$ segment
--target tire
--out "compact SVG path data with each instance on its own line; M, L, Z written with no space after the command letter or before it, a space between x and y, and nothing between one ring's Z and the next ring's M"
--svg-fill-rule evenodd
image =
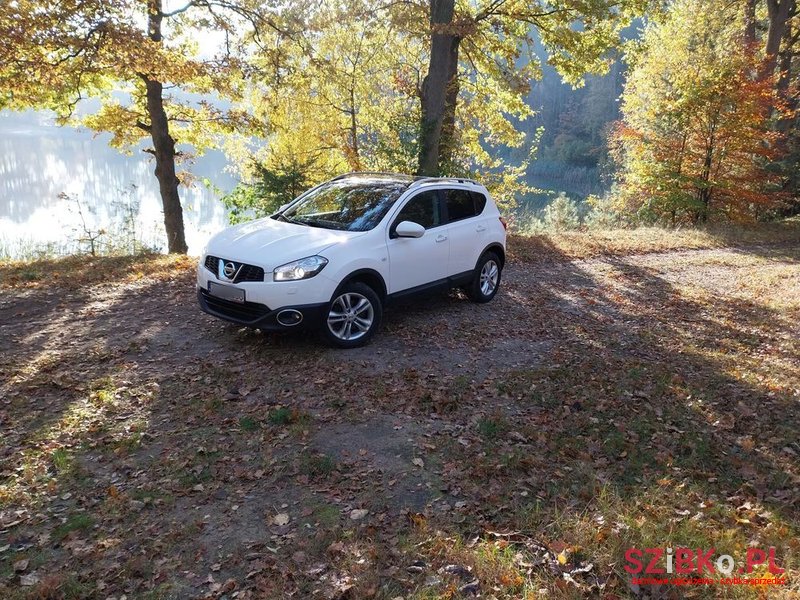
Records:
M328 308L328 312L322 327L324 337L329 344L339 348L354 348L364 345L369 342L379 326L382 318L382 305L378 294L370 287L363 283L356 282L347 284L336 292Z
M474 302L479 303L486 303L492 300L496 294L500 285L502 270L502 264L496 253L490 251L483 254L479 260L476 266L473 280L466 289L467 296Z

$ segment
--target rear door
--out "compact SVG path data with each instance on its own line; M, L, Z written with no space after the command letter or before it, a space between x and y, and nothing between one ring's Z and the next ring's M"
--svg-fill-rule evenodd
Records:
M486 203L486 199L484 195L478 192L466 189L456 188L442 189L444 206L450 242L450 250L448 266L448 277L467 273L474 269L480 253L487 244L487 227L480 215L484 210Z
M429 190L418 193L410 199L393 219L389 228L387 244L390 264L390 278L388 284L389 294L407 290L443 280L447 277L449 254L449 239L447 227L444 222L438 190ZM394 229L401 221L411 221L419 224L426 228L425 234L419 238L399 238L395 236Z

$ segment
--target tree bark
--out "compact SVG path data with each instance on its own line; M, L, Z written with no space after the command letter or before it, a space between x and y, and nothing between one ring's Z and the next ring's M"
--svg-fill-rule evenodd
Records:
M780 96L784 98L788 97L788 91L791 77L793 50L789 45L792 35L791 22L785 29L784 39L785 41L785 46L780 56L780 61L778 65L779 72L779 76L777 84L777 89Z
M793 144L792 136L796 138L798 132L793 127L797 121L796 117L792 116L798 105L797 95L790 92L790 87L792 76L792 66L794 50L792 46L794 34L791 21L785 27L784 38L784 46L781 53L778 66L779 72L776 89L779 97L785 101L789 110L780 114L775 128L785 136L779 142L785 150L789 151Z
M702 186L698 191L698 197L702 206L698 216L699 223L706 223L708 219L710 203L712 196L711 170L716 149L716 120L719 116L718 112L710 125L706 142L705 153L701 178L702 182Z
M791 0L767 0L768 15L769 21L765 51L766 56L765 63L765 76L773 76L776 68L781 44L789 17Z
M452 24L455 0L430 0L431 46L429 68L421 87L421 117L419 141L418 175L439 175L441 137L447 100L448 86L453 69L457 68L457 56L458 48L457 35L446 32L447 26ZM452 63L455 53L456 67Z
M142 75L146 88L147 110L150 122L149 129L154 148L153 152L156 164L154 173L158 181L164 215L164 220L169 252L186 254L188 248L186 244L182 208L178 190L179 181L176 174L175 159L175 141L170 135L168 119L164 108L162 83L147 75ZM158 43L162 43L162 0L148 0L148 35L151 40Z
M454 36L451 43L447 85L442 123L442 129L438 164L440 171L442 167L452 162L455 145L455 118L458 96L460 89L458 74L458 61L459 47L462 37Z
M361 166L360 153L358 139L358 128L356 108L355 97L355 81L351 81L351 87L349 91L350 104L349 108L350 124L350 130L349 134L350 140L350 147L348 152L350 159L350 166L352 170L359 171L363 168Z

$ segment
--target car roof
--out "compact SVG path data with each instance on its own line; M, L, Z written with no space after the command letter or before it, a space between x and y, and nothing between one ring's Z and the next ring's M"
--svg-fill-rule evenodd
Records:
M409 188L427 184L440 183L446 183L471 184L480 187L484 186L469 178L453 177L414 176L405 174L382 172L370 172L352 172L335 177L332 181L339 181L353 179L358 179L366 181L382 181L388 183L398 183L407 184Z

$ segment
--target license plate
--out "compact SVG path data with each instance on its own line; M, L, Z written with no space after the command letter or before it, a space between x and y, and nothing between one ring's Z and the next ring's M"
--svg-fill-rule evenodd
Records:
M210 282L208 284L208 291L210 295L223 299L239 303L245 303L245 290L233 287Z

